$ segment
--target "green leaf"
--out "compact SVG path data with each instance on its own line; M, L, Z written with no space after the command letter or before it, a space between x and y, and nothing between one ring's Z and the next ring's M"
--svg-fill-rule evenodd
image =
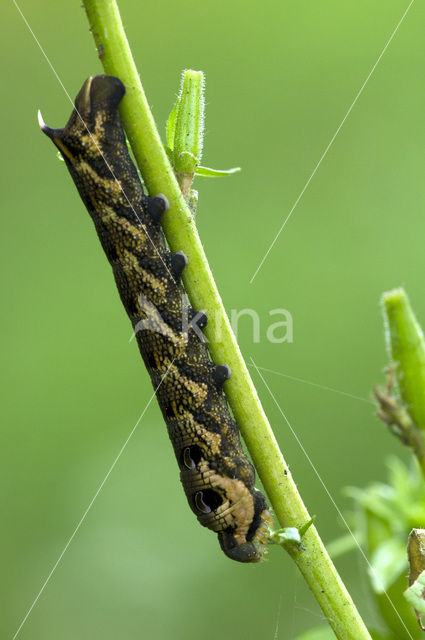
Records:
M369 630L372 640L399 640L393 635L385 635L378 631L373 630Z
M365 489L360 489L352 487L346 487L343 494L352 498L365 509L369 510L377 516L389 522L393 521L398 514L393 503L394 493L394 489L388 485L382 484L375 484Z
M65 162L63 156L60 151L57 151L57 152L56 156L59 161L64 162Z
M350 533L343 535L327 544L326 543L326 548L330 556L334 560L340 556L350 552L353 550L358 548L359 543L361 547L364 543L364 535L356 534L356 538Z
M316 519L316 515L313 515L310 520L309 520L305 523L299 527L298 526L298 531L300 536L303 537L308 530L312 525Z
M209 177L224 177L241 171L241 167L236 167L226 170L220 170L202 166L197 166L195 174L196 176Z
M396 538L391 538L386 540L376 548L370 559L370 563L372 568L369 572L373 589L377 593L382 593L388 590L391 585L406 571L407 566L406 543L401 541Z
M414 609L422 614L425 614L425 601L423 597L423 593L425 589L425 570L419 576L415 582L404 592L404 597L408 602Z
M413 465L409 468L397 458L391 457L388 462L390 484L380 483L375 483L365 489L361 489L350 487L344 488L344 494L352 497L365 514L368 522L370 522L372 514L381 521L381 529L384 525L388 530L386 537L397 537L401 540L406 541L410 530L417 526L418 522L425 522L425 486L418 465Z
M176 119L178 111L180 99L180 96L178 96L175 103L173 108L168 118L166 128L166 135L167 145L172 152L174 148L174 139L175 135Z
M204 123L204 75L202 71L185 70L182 77L182 82L175 119L175 123L170 125L170 138L172 129L174 125L174 139L172 145L167 137L169 146L174 150L174 169L178 174L193 175L201 159L203 145Z
M301 542L301 537L298 528L294 527L288 527L276 530L271 532L269 537L271 542L274 543L284 545L290 543L294 543L299 545Z
M299 527L288 527L275 530L270 532L269 537L269 542L279 544L284 546L288 544L295 544L300 547L301 543L302 537L314 522L317 516L313 516L310 520L303 525Z
M173 151L169 146L164 145L164 148L169 159L172 165L173 165L174 160L174 156Z
M329 626L325 627L316 627L312 629L297 636L294 640L335 640L335 636L333 631ZM373 640L397 640L396 636L390 635L384 635L377 631L373 630L369 630L370 633Z
M182 151L177 158L174 153L174 159L177 166L190 168L188 167L194 167L192 171L185 171L181 173L193 173L197 164L197 158L191 152L187 151Z
M335 640L335 636L333 630L328 626L324 627L320 626L303 633L297 636L295 640Z

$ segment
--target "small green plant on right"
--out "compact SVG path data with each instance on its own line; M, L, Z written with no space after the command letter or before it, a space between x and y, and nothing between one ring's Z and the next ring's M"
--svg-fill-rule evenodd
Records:
M385 384L373 390L378 406L377 416L384 422L391 434L412 451L410 463L406 464L395 456L388 460L388 482L376 482L364 488L347 487L344 492L354 500L355 509L351 517L355 538L349 533L330 543L327 548L332 558L357 548L357 543L361 545L368 559L371 596L383 622L379 629L369 630L374 640L418 640L424 637L425 595L425 342L422 330L414 314L406 293L401 287L383 294L381 299L389 360ZM299 636L296 640L331 640L332 635L326 627L322 626Z

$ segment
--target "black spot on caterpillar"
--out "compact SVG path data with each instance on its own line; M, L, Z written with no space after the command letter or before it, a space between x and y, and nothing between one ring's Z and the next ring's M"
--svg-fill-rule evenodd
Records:
M166 206L166 198L146 196L128 152L117 108L126 90L119 79L107 76L98 76L87 79L76 98L75 107L64 129L51 129L41 121L41 128L61 152L80 195L93 221L102 246L111 265L121 299L135 331L139 349L153 383L180 469L180 476L189 504L201 524L217 533L222 550L230 558L243 562L258 562L265 551L267 529L272 521L264 496L254 486L255 475L253 467L243 451L237 426L231 416L221 387L230 374L229 366L212 363L201 330L207 322L206 314L189 309L189 325L184 331L182 321L187 304L180 278L188 259L181 251L173 255L168 251L159 221Z

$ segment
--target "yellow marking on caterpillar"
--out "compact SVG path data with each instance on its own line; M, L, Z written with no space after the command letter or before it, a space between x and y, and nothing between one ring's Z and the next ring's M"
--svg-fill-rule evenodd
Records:
M174 332L170 326L164 321L153 303L140 293L137 298L140 310L145 317L140 320L134 327L134 331L137 335L138 331L147 330L156 333L166 337L176 346L179 346L183 352L186 344L182 336ZM171 377L172 373L179 370L173 365L168 367L165 359L162 366L169 372L168 377Z
M182 447L195 443L200 443L204 442L213 455L219 455L222 440L220 434L211 431L195 420L193 414L188 411L184 411L181 417L183 423L184 420L185 432L185 437L181 439Z
M112 198L112 203L122 199L123 195L123 190L121 184L118 179L114 178L113 176L109 177L102 177L92 168L88 162L84 160L80 160L78 163L78 169L88 175L96 184L100 186L103 191L103 194L108 196L108 198Z
M151 272L141 267L137 258L132 251L125 249L122 253L123 265L126 272L130 277L133 271L137 273L141 277L142 281L148 285L155 293L155 295L165 295L166 287L165 283Z
M122 246L135 253L142 253L146 246L151 244L143 226L134 226L134 224L125 218L118 216L116 212L112 207L105 203L102 203L101 208L102 208L101 219L106 225L113 225L113 226L117 233L117 251L121 253L121 246Z
M53 141L60 150L62 154L68 158L71 162L75 163L75 159L74 157L69 150L62 142L59 138L53 137L55 138L52 138Z

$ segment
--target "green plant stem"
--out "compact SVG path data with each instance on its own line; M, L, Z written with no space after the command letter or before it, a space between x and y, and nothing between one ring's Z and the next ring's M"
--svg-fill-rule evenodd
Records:
M386 292L382 295L382 303L386 334L386 340L391 360L396 364L395 374L402 401L413 423L406 431L407 439L412 447L425 478L425 339L421 328L416 318L407 295L402 287Z
M192 215L187 206L168 160L152 117L126 38L116 2L112 0L84 0L83 3L105 72L120 78L128 89L119 111L129 140L150 194L165 193L170 203L170 209L163 218L163 229L172 251L183 250L190 262L184 272L183 281L193 307L206 311L209 321L205 332L213 360L218 363L228 363L232 371L232 378L225 383L226 395L275 513L282 527L303 525L310 518L286 464L264 412L231 328L200 241ZM365 640L371 638L313 525L303 538L303 549L293 549L290 553L304 576L335 633L340 640Z

